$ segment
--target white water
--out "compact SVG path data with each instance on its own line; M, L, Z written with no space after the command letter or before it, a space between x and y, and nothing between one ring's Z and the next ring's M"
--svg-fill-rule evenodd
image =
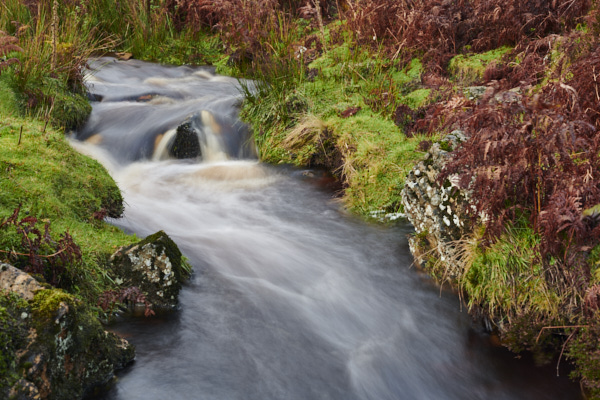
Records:
M96 85L106 84L104 101L95 105L91 130L105 138L114 132L136 132L136 141L75 145L103 162L123 190L126 203L125 218L111 222L143 237L163 228L177 243L194 266L195 274L180 296L181 311L161 318L127 320L114 328L137 345L137 360L101 398L112 399L304 399L579 399L577 386L551 376L553 369L540 369L488 344L486 336L476 332L455 295L440 292L428 279L413 269L405 238L410 229L407 225L386 228L368 225L345 214L328 191L319 187L319 179L297 170L268 167L249 159L212 162L139 160L140 150L134 146L155 141L144 137L144 132L161 133L152 128L159 118L180 121L189 111L176 113L178 118L162 117L156 104L106 102L109 95L121 100L121 93L144 95L140 82L158 82L170 93L179 93L166 105L167 115L179 104L194 104L190 97L197 79L212 80L190 69L176 80L193 84L185 93L165 82L164 75L173 74L173 70L136 62L136 69L125 63L111 63L97 79ZM219 104L236 104L238 94L224 89ZM127 113L151 108L152 121ZM211 113L225 112L233 119L235 112L212 105ZM123 87L111 86L109 77L117 77ZM134 147L113 149L111 145L118 143ZM160 127L164 130L175 128L174 122ZM112 121L102 111L111 108Z

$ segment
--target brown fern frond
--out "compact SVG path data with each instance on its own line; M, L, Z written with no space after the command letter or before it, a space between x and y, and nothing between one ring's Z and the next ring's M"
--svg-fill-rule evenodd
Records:
M16 37L9 35L2 31L0 31L0 57L5 56L12 52L22 52L23 49L17 45L18 41Z
M600 136L588 109L583 109L578 91L572 86L557 82L546 86L544 90L532 99L525 98L517 102L503 102L490 95L478 105L471 105L462 110L452 123L470 132L470 139L457 150L441 175L441 180L453 174L460 175L459 185L471 191L474 207L473 216L486 215L487 237L492 240L500 235L508 222L513 222L524 215L529 217L533 226L542 236L540 251L545 261L557 260L568 268L582 267L581 253L600 241L600 229L589 219L583 218L583 210L600 203Z

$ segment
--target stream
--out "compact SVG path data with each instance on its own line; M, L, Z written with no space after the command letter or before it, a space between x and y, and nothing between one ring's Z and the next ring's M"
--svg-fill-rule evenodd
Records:
M73 146L103 163L123 191L126 207L123 218L109 221L142 237L162 229L175 241L194 267L193 277L180 294L180 311L152 318L124 318L110 329L128 338L137 348L136 362L121 373L106 392L93 398L114 400L245 399L249 400L460 399L581 399L578 384L569 381L566 361L559 366L561 378L556 378L556 363L537 368L530 356L518 357L497 345L473 323L456 295L441 290L413 266L405 237L413 229L405 222L390 227L367 223L346 213L333 195L326 176L319 172L259 164L249 131L236 117L241 98L238 80L214 75L209 68L169 67L134 60L122 61L104 57L93 62L86 83L93 101L93 112L86 126L74 134ZM187 120L197 142L194 159L177 159L178 125Z

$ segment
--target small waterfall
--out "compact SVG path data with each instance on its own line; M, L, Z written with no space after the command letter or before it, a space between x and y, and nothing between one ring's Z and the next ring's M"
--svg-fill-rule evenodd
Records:
M251 135L246 126L239 122L237 113L240 97L237 80L213 75L207 70L198 70L187 67L161 67L160 71L146 63L131 59L126 65L110 58L101 58L90 63L90 73L86 79L90 99L96 100L93 113L84 128L74 134L74 139L84 141L107 150L117 163L126 164L139 160L194 159L205 161L221 161L229 159L256 159L256 152ZM119 71L113 68L118 63Z

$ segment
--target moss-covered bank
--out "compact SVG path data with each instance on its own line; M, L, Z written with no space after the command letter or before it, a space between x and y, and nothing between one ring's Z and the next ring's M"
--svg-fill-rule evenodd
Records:
M37 393L42 398L67 399L80 398L85 390L102 383L111 377L114 369L122 366L133 358L133 348L113 335L106 334L98 319L97 301L100 294L114 286L108 267L108 258L119 246L133 242L136 238L125 234L102 220L105 215L119 216L123 208L120 190L100 164L72 150L63 133L42 121L21 115L15 93L8 87L5 74L0 81L0 259L32 273L49 288L37 293L35 299L28 302L9 292L0 293L0 313L2 320L0 331L0 397L33 398ZM48 282L63 289L52 289Z
M64 288L94 303L101 292L111 285L110 277L106 276L104 265L118 246L135 241L132 237L101 220L106 215L119 216L123 208L121 195L119 189L103 167L95 161L78 153L70 147L62 131L46 125L44 121L20 116L13 93L0 78L0 121L0 220L6 220L19 208L18 222L28 217L32 223L34 217L37 221L34 225L43 232L44 225L48 224L53 240L59 242L61 234L68 233L81 250L80 262L64 265L63 277L56 277ZM29 254L29 249L23 248L22 237L15 224L4 224L0 238L0 259L25 268L28 264L28 257L16 253ZM48 278L53 271L38 271ZM38 250L43 254L51 249L42 247ZM53 268L49 264L43 268Z

